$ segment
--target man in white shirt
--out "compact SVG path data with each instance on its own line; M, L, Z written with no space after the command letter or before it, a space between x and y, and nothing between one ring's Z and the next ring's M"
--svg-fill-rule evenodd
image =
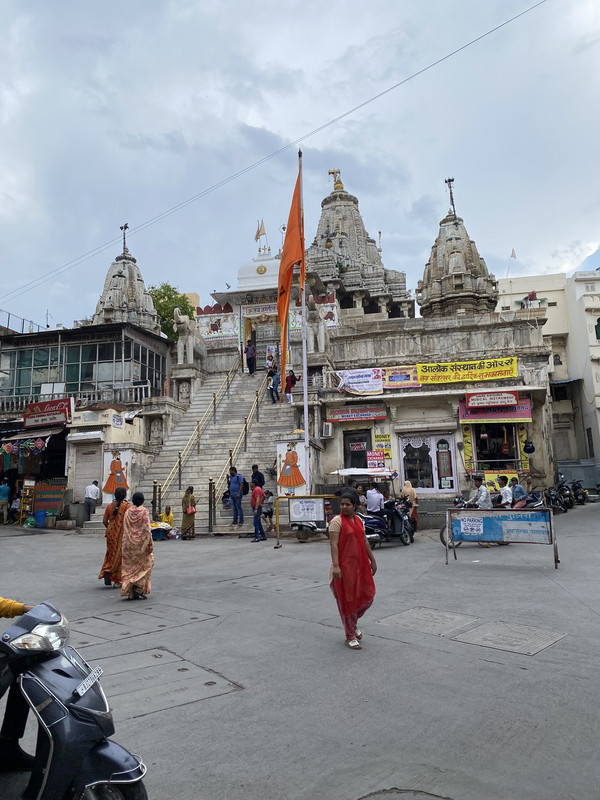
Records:
M384 512L384 499L382 493L380 492L376 483L372 483L370 489L366 492L367 508L367 512L371 514L385 518L386 516Z
M512 508L512 489L508 485L508 478L505 476L499 476L498 481L500 488L500 496L495 504L497 507L506 508Z
M483 483L483 477L477 474L473 479L476 491L474 495L468 500L468 505L481 509L491 509L492 507L491 497L487 488Z
M100 492L97 479L85 488L84 503L84 521L90 521L91 515L95 513L97 503L100 499Z

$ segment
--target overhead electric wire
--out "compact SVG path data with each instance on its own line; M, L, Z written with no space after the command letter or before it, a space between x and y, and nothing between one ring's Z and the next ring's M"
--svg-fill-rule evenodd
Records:
M163 212L128 230L128 236L130 237L159 222L220 188L244 175L293 147L353 114L370 104L484 39L545 3L545 0L540 1L485 32L389 87L309 132L283 146L198 193ZM70 270L113 246L122 238L118 236L82 255L3 295L3 300L14 299L58 275Z

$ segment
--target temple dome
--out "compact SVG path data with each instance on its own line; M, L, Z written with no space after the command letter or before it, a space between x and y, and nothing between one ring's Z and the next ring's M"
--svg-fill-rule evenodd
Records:
M497 304L498 292L494 275L489 274L485 261L479 254L474 241L470 239L462 220L451 208L445 218L441 220L439 232L424 270L423 279L418 282L416 295L422 317L443 317L454 316L459 313L480 314L493 312Z
M237 289L240 291L252 291L277 288L280 264L280 260L278 256L273 256L269 249L262 248L256 257L249 262L241 266L238 271L238 284Z
M151 297L147 291L139 268L134 257L129 252L125 245L122 252L109 267L106 277L103 292L98 302L93 319L93 324L102 324L120 322L126 322L135 324L155 334L160 334L160 321Z

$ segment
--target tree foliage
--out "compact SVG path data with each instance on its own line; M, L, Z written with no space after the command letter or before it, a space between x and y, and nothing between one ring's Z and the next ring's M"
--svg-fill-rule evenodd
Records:
M159 285L149 287L148 292L153 300L154 306L160 318L162 331L172 343L178 339L178 334L173 327L173 317L175 307L179 307L181 313L190 317L190 319L195 320L196 312L185 295L180 294L177 288L166 282L164 282Z

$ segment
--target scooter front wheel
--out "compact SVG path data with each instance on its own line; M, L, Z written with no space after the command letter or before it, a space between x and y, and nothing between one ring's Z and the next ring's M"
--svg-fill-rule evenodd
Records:
M89 787L80 794L73 800L148 800L148 795L144 784L141 780L131 784L99 784L93 787Z
M402 545L405 546L410 545L411 541L410 531L406 525L404 525L400 534L399 539Z
M440 540L445 548L448 543L448 546L452 547L452 543L446 539L448 539L447 535L447 527L445 524L440 530L440 535L439 533ZM454 547L461 547L462 541L454 541Z

